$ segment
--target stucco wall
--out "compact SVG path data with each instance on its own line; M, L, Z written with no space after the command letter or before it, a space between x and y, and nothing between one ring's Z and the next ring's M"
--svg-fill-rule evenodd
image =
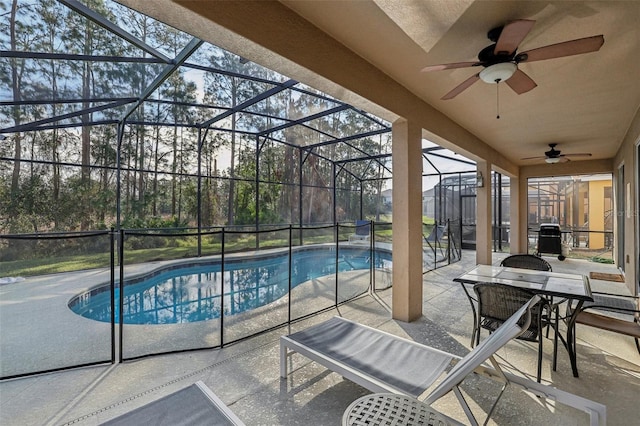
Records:
M616 212L616 221L624 220L624 265L617 265L625 270L625 281L632 294L637 294L640 286L640 276L639 267L640 261L639 236L640 206L638 181L640 172L636 151L640 142L640 108L634 118L614 160L614 188L624 188L622 195L618 191L614 191L614 197L624 197L627 204L625 212ZM624 165L624 181L622 186L617 185L618 176L617 171ZM617 248L619 244L616 237L614 243Z

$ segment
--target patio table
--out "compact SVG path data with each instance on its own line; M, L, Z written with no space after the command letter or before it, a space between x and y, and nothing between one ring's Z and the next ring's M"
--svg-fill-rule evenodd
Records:
M568 352L574 377L578 377L576 357L575 328L576 317L585 301L593 301L589 279L587 275L531 270L518 268L486 265L477 265L475 268L454 279L455 282L461 283L464 290L468 297L472 299L465 285L473 285L486 282L502 284L526 289L542 296L559 297L568 299L568 303L578 302L571 316L565 319L567 324L567 335L566 340L560 335L560 339ZM474 319L476 322L476 314L475 307L472 303ZM556 371L555 356L553 370Z
M399 425L447 426L460 425L462 424L440 413L427 404L409 396L390 393L374 393L358 398L345 410L342 421L342 426L355 426L366 425L370 426L383 425Z

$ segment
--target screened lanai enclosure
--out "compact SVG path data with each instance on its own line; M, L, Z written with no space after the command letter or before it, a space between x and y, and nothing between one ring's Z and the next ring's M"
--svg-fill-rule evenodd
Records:
M301 84L112 2L38 1L14 1L3 15L3 115L2 120L3 192L9 196L3 212L3 228L11 232L39 232L158 226L205 227L217 225L316 224L380 216L380 188L390 176L390 131L389 124Z
M588 258L596 261L610 263L613 258L613 216L612 177L609 173L595 175L555 176L540 178L529 178L528 183L528 252L533 253L540 253L538 245L541 227L550 224L556 224L561 230L561 243L566 246L565 257ZM437 224L448 218L460 218L459 222L462 248L475 248L476 238L476 203L477 175L474 171L440 172L431 175L433 187L423 193L423 214L434 217ZM509 251L510 216L510 179L498 173L492 173L491 181L492 191L492 209L493 251Z
M371 220L384 223L391 220L391 131L389 123L227 51L197 39L111 1L15 1L3 3L2 26L0 126L0 189L4 201L0 211L1 234L39 234L116 229L188 229L200 231L218 227L258 230L285 225L312 226ZM438 153L439 147L424 148L425 159Z
M0 282L3 292L0 379L71 367L137 358L153 354L216 347L243 339L322 311L365 293L391 287L391 130L390 123L268 69L108 0L16 0L0 2ZM460 258L459 223L443 217L436 222L429 217L424 226L424 271L454 262ZM424 148L425 162L438 149Z
M240 52L228 52L109 0L0 0L0 328L0 379L163 353L224 346L332 308L351 299L392 287L392 209L391 124L373 115L245 59ZM462 248L475 248L477 164L427 141L423 141L423 272L460 260ZM537 228L544 222L558 222L571 252L607 260L612 257L612 204L610 176L550 178L529 181L529 251L536 251ZM492 185L494 251L509 251L509 179L494 172L485 184Z

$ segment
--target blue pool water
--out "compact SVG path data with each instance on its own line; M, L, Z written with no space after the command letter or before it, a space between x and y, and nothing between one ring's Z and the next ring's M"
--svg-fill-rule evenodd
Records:
M224 279L221 275L220 263L183 265L178 268L161 270L135 280L125 282L123 300L124 324L169 324L205 321L220 317L221 302L224 302L225 316L251 310L278 300L288 293L289 284L288 275L289 271L288 256L286 252L280 255L229 261L225 262ZM336 249L317 248L297 251L292 255L291 282L292 288L306 281L323 276L334 274L336 269ZM70 309L76 313L90 319L106 322L111 322L111 307L110 286L106 284L74 297L69 303ZM340 248L338 259L338 272L370 268L370 253L368 249ZM390 267L391 253L377 251L375 257L375 268ZM119 306L120 288L115 289L116 310L116 322L119 322ZM224 300L220 297L224 281Z

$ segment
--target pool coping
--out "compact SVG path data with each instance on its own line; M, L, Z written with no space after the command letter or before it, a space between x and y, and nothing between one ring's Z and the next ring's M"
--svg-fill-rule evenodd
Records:
M23 374L94 363L111 362L111 323L105 323L83 317L71 311L68 306L70 299L82 292L110 281L110 268L87 270L28 277L23 281L0 286L0 321L2 328L0 335L0 377L11 377ZM123 335L125 346L136 345L142 349L135 354L124 353L125 358L140 355L144 356L159 353L157 341L165 352L219 347L219 319L191 323L156 325L126 325ZM230 342L252 332L251 327L255 321L246 321L256 315L263 315L258 325L261 329L286 323L287 317L283 312L288 306L280 300L246 313L224 317L225 341ZM303 304L311 303L314 311L318 303L314 304L304 295L305 289L323 300L319 306L332 306L333 302L327 295L335 288L335 275L330 275L328 279L315 279L299 285L292 290L291 297L295 304L295 315L309 311ZM193 259L180 259L175 261L162 261L125 266L128 276L137 276L170 264L187 264ZM341 274L341 279L359 286L356 281L360 280L363 269ZM243 252L234 256L256 257L256 252ZM117 342L119 337L117 323L115 329ZM272 253L284 249L267 249ZM216 257L207 257L206 261ZM334 290L331 299L336 295Z

